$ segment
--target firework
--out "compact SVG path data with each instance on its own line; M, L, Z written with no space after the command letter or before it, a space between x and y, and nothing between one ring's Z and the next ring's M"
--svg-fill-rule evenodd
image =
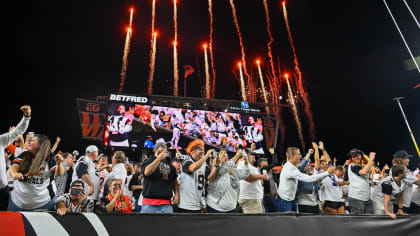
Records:
M215 97L215 93L216 83L215 85L216 79L216 74L214 58L213 51L213 17L212 4L212 0L208 0L208 8L210 20L210 24L209 43L209 51L211 63L212 73L212 80L211 97L213 98Z
M123 63L120 75L121 79L119 93L123 93L124 86L125 82L126 74L128 63L128 56L130 48L131 29L132 28L128 28L127 31L126 38L125 42L123 59Z
M155 31L155 18L156 4L156 0L153 0L152 5L152 21L151 30L152 34L151 39L151 49L149 55L150 59L149 68L149 72L148 87L147 92L149 95L152 94L153 88L153 83L155 66L156 54L156 38L157 34Z
M286 81L287 85L288 91L289 102L292 107L292 109L297 127L299 136L299 139L301 143L303 150L305 150L305 144L303 136L302 127L301 121L300 120L298 111L296 103L295 97L293 94L293 93L289 80L289 75L287 74L285 74Z
M230 4L232 9L233 20L236 28L240 43L241 51L241 59L243 67L243 71L246 77L248 78L250 77L247 70L246 61L245 48L244 48L242 36L237 18L236 9L234 4L234 0L230 0Z
M177 4L176 6L177 0L174 0L174 9L173 13L174 27L174 34L173 51L174 69L174 96L178 96L178 83L179 79L178 66L177 44L178 42L178 35L177 28L178 30L177 19Z
M204 44L203 46L204 50L205 66L206 81L205 82L205 96L206 98L210 98L210 77L209 66L207 52L207 44Z
M268 55L270 62L270 66L272 75L275 79L277 77L275 72L274 63L273 59L272 50L271 46L274 41L271 31L270 19L269 15L269 11L268 7L267 0L263 0L264 8L265 8L266 20L266 26L268 35L270 39L268 43L267 42Z
M150 70L148 84L148 93L149 95L152 94L153 88L153 80L155 67L156 55L156 40L157 34L156 31L153 35L153 40L151 53L151 61L149 66Z
M247 101L246 91L245 86L245 82L242 69L242 63L238 63L239 70L240 76L241 92L242 97L243 101Z
M311 141L315 139L315 127L311 110L311 105L309 99L308 93L306 92L304 88L301 70L300 70L297 56L293 41L287 14L287 11L286 6L284 1L283 4L283 10L287 31L288 31L289 39L293 53L294 57L294 67L297 74L297 87L300 94L304 102L305 112L306 116L308 117L310 133L311 137Z
M266 89L265 88L265 84L263 78L263 76L260 64L261 63L259 59L257 60L256 61L257 65L259 74L260 81L263 94L264 101L265 103L269 103Z

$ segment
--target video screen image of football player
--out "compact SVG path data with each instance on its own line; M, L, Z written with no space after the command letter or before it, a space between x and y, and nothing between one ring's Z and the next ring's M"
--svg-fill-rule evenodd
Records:
M124 105L120 104L117 108L117 114L109 116L108 121L107 128L109 132L109 137L110 141L109 142L110 146L130 147L129 146L128 133L131 132L132 128L133 118L134 118L132 114L126 113L126 109Z
M263 137L263 133L262 120L258 117L256 122L254 118L255 117L249 116L248 119L248 123L247 125L243 127L244 135L244 137L249 145L250 147L252 143L256 143L257 148L254 152L263 154L264 153L262 145Z

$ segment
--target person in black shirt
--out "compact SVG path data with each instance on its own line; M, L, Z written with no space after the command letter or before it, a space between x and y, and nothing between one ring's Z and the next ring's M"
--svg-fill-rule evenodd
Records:
M129 190L132 191L134 199L135 199L135 208L134 212L140 212L141 208L138 204L139 199L143 188L143 183L142 185L143 180L143 176L141 174L141 163L135 163L134 166L135 173L131 179L129 183Z
M173 213L173 209L171 205L171 199L174 192L173 204L177 205L179 201L179 191L176 170L170 163L170 156L167 150L168 147L166 142L157 142L154 147L154 155L145 160L142 166L142 173L144 177L143 184L143 199L141 213Z

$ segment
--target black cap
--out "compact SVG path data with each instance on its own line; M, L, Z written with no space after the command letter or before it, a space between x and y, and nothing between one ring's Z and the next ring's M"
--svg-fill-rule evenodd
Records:
M413 157L413 155L409 155L406 150L400 150L398 151L394 154L394 158L398 158L402 159L406 158L409 159Z
M364 152L359 149L355 148L351 149L353 150L349 150L351 151L346 155L350 157L357 154L364 155Z
M266 158L260 158L256 161L258 162L256 163L258 167L260 164L262 163L260 162L267 161L268 163L268 159Z

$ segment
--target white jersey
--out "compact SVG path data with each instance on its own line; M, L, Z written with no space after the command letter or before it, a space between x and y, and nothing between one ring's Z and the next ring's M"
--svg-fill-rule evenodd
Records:
M4 149L21 135L25 132L29 124L30 118L23 117L16 127L16 128L9 132L0 135L0 150L4 150ZM3 156L0 159L0 189L5 187L9 184L8 183L6 172L6 162ZM16 153L15 156L17 156Z
M83 164L84 165L87 166L87 173L94 187L94 191L93 195L87 197L90 199L95 200L99 200L99 191L100 181L98 172L97 167L94 163L90 158L86 156L82 156L77 162L74 168L72 179L72 181L78 180L79 179L83 181L85 186L85 191L88 195L90 191L90 187L82 178L82 176L78 176L78 173Z
M45 160L40 167L39 172L35 174L31 177L24 173L24 180L14 180L13 187L14 185L14 189L11 193L11 197L13 202L19 207L25 210L31 210L39 208L45 205L52 200L50 194L48 187L50 184L50 176L54 174L57 166L49 166ZM13 164L18 164L22 162L22 159L18 157L13 162Z
M262 180L253 181L251 182L244 180L240 180L240 190L239 199L254 199L261 200L263 199L264 189L262 184ZM250 166L250 174L258 175L261 174L260 170L254 166ZM244 161L241 161L238 166L237 168L238 170L246 168L245 167Z
M359 200L364 201L368 201L370 198L370 191L371 193L369 181L369 176L368 174L364 175L357 175L359 174L352 171L352 167L357 165L353 163L349 165L348 170L349 182L350 180L348 197Z
M382 206L384 203L384 192L386 192L390 195L391 199L391 202L397 203L398 202L394 202L401 194L406 189L407 183L404 179L402 180L400 185L397 184L392 177L393 176L389 176L385 178L379 183L379 184L374 187L374 191L372 195L372 200L376 202L380 202ZM388 186L388 190L383 190L383 186L386 186L384 185ZM391 190L391 192L387 191Z
M99 198L102 198L103 196L105 181L107 178L109 174L109 173L106 169L106 168L104 169L98 173L99 178L100 182L99 187Z
M180 179L181 183L179 187L180 197L178 207L182 209L191 210L199 210L203 207L205 207L205 203L203 201L205 198L206 178L206 174L208 174L208 167L206 163L205 163L197 170L193 173L188 173L188 166L195 162L190 156L184 155L180 156L182 166L181 171Z
M342 202L344 202L342 188L337 184L340 182L338 177L334 174L328 176L321 181L321 185L320 192L321 192L323 197L323 201Z
M407 169L406 176L407 177L403 180L408 183L407 184L404 191L404 199L403 206L406 207L410 207L412 199L413 191L413 185L417 180L416 174L415 176L413 173L413 172Z

